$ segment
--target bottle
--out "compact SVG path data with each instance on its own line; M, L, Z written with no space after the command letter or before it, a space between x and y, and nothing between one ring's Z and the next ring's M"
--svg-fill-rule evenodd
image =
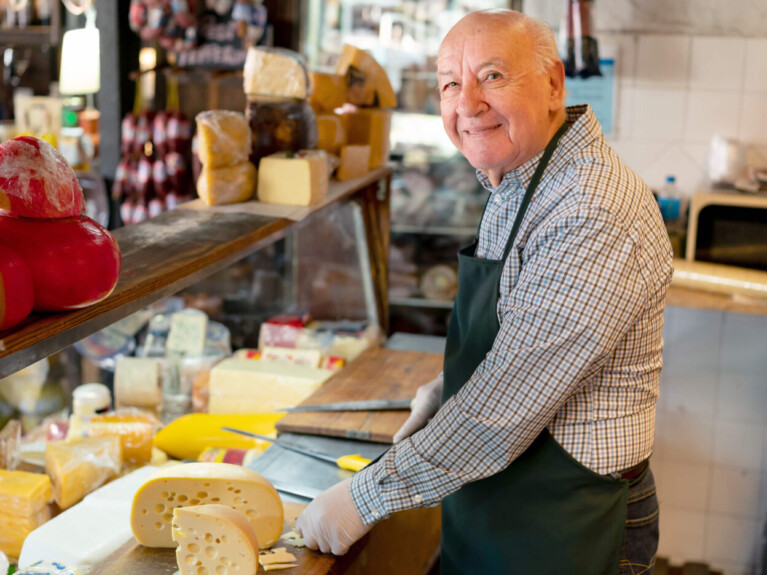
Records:
M680 223L682 218L682 198L678 188L677 189L675 176L668 175L664 184L660 189L657 195L657 199L663 220L668 224Z

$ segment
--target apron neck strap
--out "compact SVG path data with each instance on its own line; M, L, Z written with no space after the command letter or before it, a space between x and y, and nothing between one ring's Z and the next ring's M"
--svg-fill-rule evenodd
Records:
M544 173L546 167L557 146L559 141L566 131L568 127L566 120L552 138L545 149L531 180L527 187L521 204L519 208L511 231L504 250L503 261L507 259L513 246L515 239L533 195Z

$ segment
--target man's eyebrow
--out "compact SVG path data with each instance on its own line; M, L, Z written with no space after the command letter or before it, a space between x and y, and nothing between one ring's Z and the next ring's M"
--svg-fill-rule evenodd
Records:
M503 59L501 58L492 58L482 63L478 68L478 69L482 69L488 67L492 67L501 66L505 63Z

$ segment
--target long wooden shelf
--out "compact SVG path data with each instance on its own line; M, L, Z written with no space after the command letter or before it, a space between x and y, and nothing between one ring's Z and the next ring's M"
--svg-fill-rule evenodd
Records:
M113 231L122 252L122 272L115 290L109 297L95 305L70 312L50 314L34 314L13 329L0 333L0 378L61 350L150 304L189 286L285 236L295 223L339 201L372 190L372 197L380 196L381 182L385 184L385 201L388 202L388 182L392 171L384 167L353 180L331 183L327 199L311 208L290 209L281 217L275 214L274 206L250 202L225 209L178 209L166 212L150 220ZM387 246L381 245L375 253L381 253ZM381 273L380 262L375 262Z

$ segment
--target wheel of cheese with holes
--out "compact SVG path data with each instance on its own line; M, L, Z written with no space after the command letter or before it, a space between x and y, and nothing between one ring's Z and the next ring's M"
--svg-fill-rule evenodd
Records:
M244 514L252 527L260 544L265 548L275 544L282 532L284 517L283 505L274 486L261 475L249 469L225 463L195 462L176 465L161 469L141 486L134 497L131 515L131 528L138 542L149 547L175 547L172 537L171 526L174 509L207 504L221 504L232 508Z
M218 504L175 508L173 512L172 538L177 544L176 554L180 575L196 575L203 573L222 575L238 574L245 575L257 572L259 547L256 534L244 514L227 506Z

